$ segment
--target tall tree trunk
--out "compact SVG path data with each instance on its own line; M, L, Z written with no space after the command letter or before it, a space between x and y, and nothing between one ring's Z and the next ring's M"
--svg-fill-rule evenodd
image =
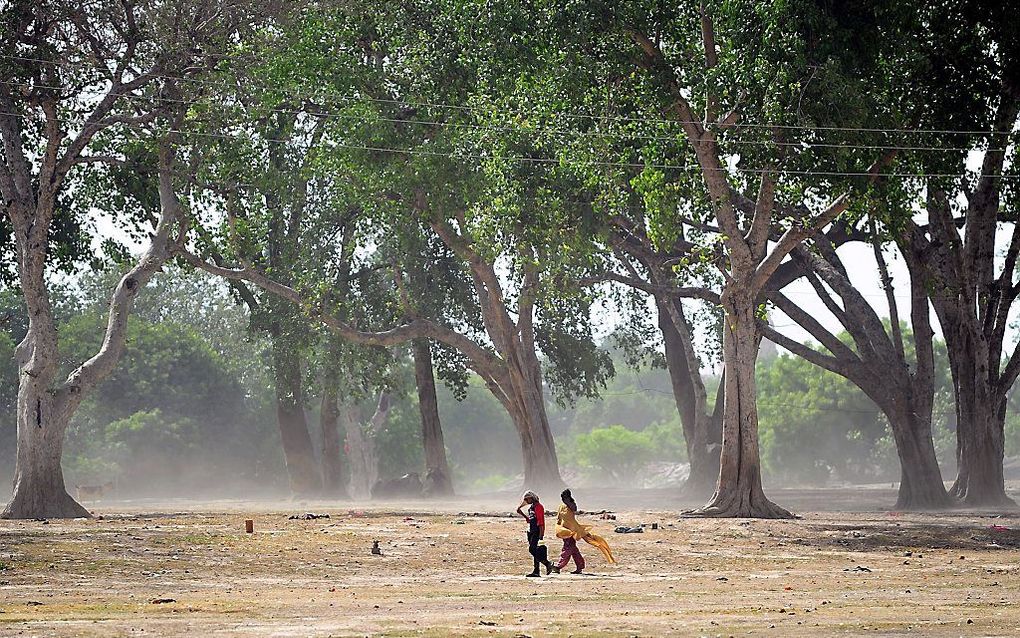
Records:
M372 495L372 488L378 480L378 459L376 454L375 439L378 432L386 422L391 405L391 400L388 392L381 392L379 397L376 409L366 428L362 426L361 412L357 405L350 405L343 412L346 435L348 459L350 470L350 489L352 498L361 499L369 499Z
M71 416L58 405L49 392L32 381L26 381L29 377L23 373L18 398L17 423L18 439L16 464L12 499L0 516L15 519L38 518L70 518L90 516L89 512L69 495L65 487L61 465L61 458L65 432Z
M996 393L990 388L980 359L967 354L957 358L955 386L957 411L957 450L958 476L949 493L965 505L977 507L1015 507L1016 503L1006 495L1003 470L1005 412L1006 404L1005 397Z
M545 405L540 364L533 343L515 348L509 356L510 381L517 410L511 411L511 416L521 435L526 485L531 489L540 489L548 491L558 491L564 486L559 471L558 459ZM517 412L516 418L512 412Z
M951 503L943 482L936 455L932 437L931 422L918 416L917 412L901 395L890 399L895 407L884 407L883 411L889 419L901 468L901 477L896 506L897 510L934 510L947 508Z
M300 356L277 337L273 339L273 368L276 389L277 419L292 493L296 496L306 496L318 494L322 488L322 479L319 472L305 414L303 384Z
M755 313L756 307L751 296L725 291L723 297L723 304L726 312L724 334L724 361L726 369L723 422L723 438L719 479L716 492L709 503L694 513L704 516L772 518L793 518L791 513L768 500L762 489L756 399L755 366L760 340Z
M666 366L670 377L674 399L683 429L690 468L689 476L683 487L683 495L698 498L705 498L711 495L719 476L719 450L718 445L721 441L721 421L698 407L693 385L690 366L679 330L665 305L673 301L656 298L658 325L663 336Z
M337 386L335 378L328 378L324 384L323 393L320 404L320 427L322 456L321 461L323 489L325 496L342 498L347 496L346 491L342 458L341 441L338 430L339 415Z
M439 413L430 342L425 339L417 339L412 342L412 347L419 408L421 418L422 436L425 458L424 493L428 496L450 496L454 493Z

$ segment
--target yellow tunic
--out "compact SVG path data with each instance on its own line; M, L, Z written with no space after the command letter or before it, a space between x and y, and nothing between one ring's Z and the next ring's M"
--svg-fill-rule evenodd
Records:
M555 533L558 538L564 539L572 537L576 540L582 540L596 547L603 555L609 563L617 563L606 540L590 531L590 526L580 524L576 519L575 513L566 505L561 505L558 510Z

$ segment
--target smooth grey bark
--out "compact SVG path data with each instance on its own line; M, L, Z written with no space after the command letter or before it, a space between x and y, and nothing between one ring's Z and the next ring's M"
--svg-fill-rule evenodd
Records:
M414 365L425 460L424 492L428 496L440 497L453 495L454 491L447 456L438 406L430 342L424 339L414 339L411 346Z
M82 517L90 514L67 493L61 463L65 432L72 417L84 398L113 371L125 348L128 320L134 298L169 257L182 215L170 183L172 155L168 142L161 144L159 168L160 217L150 244L134 267L120 279L111 297L104 342L96 355L78 367L61 383L56 380L60 356L57 339L57 331L45 279L49 224L52 219L55 195L40 197L34 207L23 201L9 207L16 237L19 279L29 316L29 328L25 338L17 347L15 355L19 373L16 462L12 497L0 517L16 519Z
M723 305L726 315L723 343L727 371L724 388L723 440L717 489L707 505L695 512L700 515L724 517L749 516L764 518L791 518L793 514L767 499L762 488L756 398L755 365L761 338L758 328L757 307L754 297L723 294Z
M342 412L345 428L350 474L349 485L352 498L365 500L372 497L372 488L378 480L378 458L375 446L376 435L384 425L392 404L389 392L380 392L375 410L367 424L363 425L361 412L357 404L348 404Z
M732 517L789 517L793 515L766 499L761 486L754 371L760 339L755 311L767 284L790 253L810 235L825 228L845 211L849 203L848 192L840 193L821 211L798 210L791 214L798 219L785 230L773 234L775 223L792 211L777 204L775 181L781 170L768 164L759 171L757 196L746 210L742 205L742 196L731 186L716 133L725 127L734 113L727 115L715 126L711 111L703 119L695 114L688 99L688 87L681 86L675 61L667 59L658 41L636 27L627 27L624 32L633 42L641 59L637 65L653 77L668 104L662 112L682 127L698 163L724 253L716 257L716 267L723 273L725 281L720 296L725 315L724 340L724 363L727 373L724 391L723 435L721 469L716 493L706 506L690 513L694 515ZM711 18L703 12L702 29L707 42L712 41ZM867 172L871 181L888 159L875 161ZM706 47L706 63L711 67L715 44Z

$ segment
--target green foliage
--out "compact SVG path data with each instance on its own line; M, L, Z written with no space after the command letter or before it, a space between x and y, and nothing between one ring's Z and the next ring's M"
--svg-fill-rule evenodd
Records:
M621 425L614 425L594 429L577 437L574 442L576 459L583 468L603 474L602 479L610 479L614 482L632 481L638 473L654 456L656 449L651 436L646 432L640 432L628 429Z
M71 482L101 482L117 479L122 493L155 494L189 486L193 489L238 489L245 480L263 488L277 485L283 470L268 382L262 372L259 347L248 337L244 315L220 283L172 270L157 277L138 298L136 315L130 319L126 351L117 369L84 403L73 419L67 435L65 462ZM106 320L101 293L117 275L116 271L99 274L83 282L79 311L59 326L64 367L67 371L97 350Z
M822 485L831 480L857 482L883 474L882 469L872 467L872 452L887 431L887 425L880 411L856 386L835 374L820 370L804 360L787 356L781 356L759 366L757 373L759 422L763 467L766 473L783 482Z

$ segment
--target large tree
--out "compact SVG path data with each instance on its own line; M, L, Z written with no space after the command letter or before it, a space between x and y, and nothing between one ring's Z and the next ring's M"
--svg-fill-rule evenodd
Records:
M236 3L93 3L85 5L55 1L37 2L9 2L1 12L0 60L6 81L0 85L0 134L3 144L0 184L5 214L14 232L18 282L29 317L28 332L14 353L19 368L18 447L13 498L2 514L12 518L84 516L88 513L67 494L59 465L67 422L85 396L113 369L123 350L128 316L133 298L168 257L181 211L166 194L175 161L169 138L158 131L173 126L185 94L170 78L188 75L237 23L252 13ZM159 146L161 212L147 250L111 293L109 319L102 348L63 379L57 378L60 355L47 275L52 263L49 242L59 207L70 206L85 214L70 192L83 166L122 158L125 128ZM150 132L140 127L154 125Z
M550 2L551 23L560 25L558 36L571 44L569 55L580 58L554 87L572 99L571 130L581 138L562 159L585 170L590 183L601 184L595 207L609 216L637 205L656 209L645 229L666 249L689 228L698 234L695 249L673 263L674 270L707 262L717 268L724 282L716 292L697 285L685 292L698 296L717 294L724 313L723 350L725 370L721 472L714 499L697 513L714 516L790 516L765 498L761 485L753 370L761 336L759 306L769 283L799 244L837 219L876 180L894 157L880 148L837 139L846 128L862 128L887 116L887 110L870 109L864 97L876 86L886 86L882 22L897 17L886 7L860 7L852 11L835 11L823 3L766 6L759 3L707 3L678 6L650 2L608 6L598 3L575 3L566 13Z
M1010 323L1020 291L1016 278L1020 241L1020 226L1017 222L1017 128L1020 123L1020 24L1009 18L1002 3L965 0L921 3L925 25L912 40L913 56L920 60L906 68L893 96L911 110L915 129L903 153L921 178L905 183L901 193L890 193L883 206L894 211L909 197L910 213L888 219L904 258L928 294L945 337L954 384L957 418L957 479L949 493L969 506L1012 506L1003 481L1004 427L1007 397L1020 372L1020 348L1009 342Z
M270 67L268 75L288 81L287 90L315 102L301 107L324 116L320 173L331 192L333 205L305 225L309 233L323 236L336 219L354 213L363 236L356 257L379 254L392 239L425 232L431 251L445 253L453 277L433 277L432 286L461 285L459 293L414 288L421 269L398 254L365 266L391 274L389 289L369 296L394 298L391 316L351 316L349 302L323 290L322 263L308 263L303 278L292 282L243 259L233 269L190 255L192 263L211 272L253 283L304 307L339 336L356 344L390 346L425 337L458 353L463 363L479 375L510 415L520 438L527 482L536 485L557 485L561 482L555 448L546 412L544 365L562 398L593 391L605 378L610 360L591 343L585 298L561 298L553 263L571 259L556 250L570 229L548 211L563 204L557 198L528 190L531 177L513 157L480 157L479 116L470 109L429 109L429 102L465 104L496 88L479 84L487 72L514 58L497 46L488 56L476 57L473 31L481 14L433 13L413 4L380 14L359 12L356 6L332 13L311 13L289 38L291 50ZM528 29L523 12L510 16L510 32L488 22L485 27L509 45ZM226 239L243 243L252 221L239 218ZM422 296L459 299L455 304L420 303ZM358 99L333 91L353 86L364 96ZM435 31L443 32L444 49L435 50ZM514 152L512 140L503 140L506 151ZM377 326L400 324L386 331Z

